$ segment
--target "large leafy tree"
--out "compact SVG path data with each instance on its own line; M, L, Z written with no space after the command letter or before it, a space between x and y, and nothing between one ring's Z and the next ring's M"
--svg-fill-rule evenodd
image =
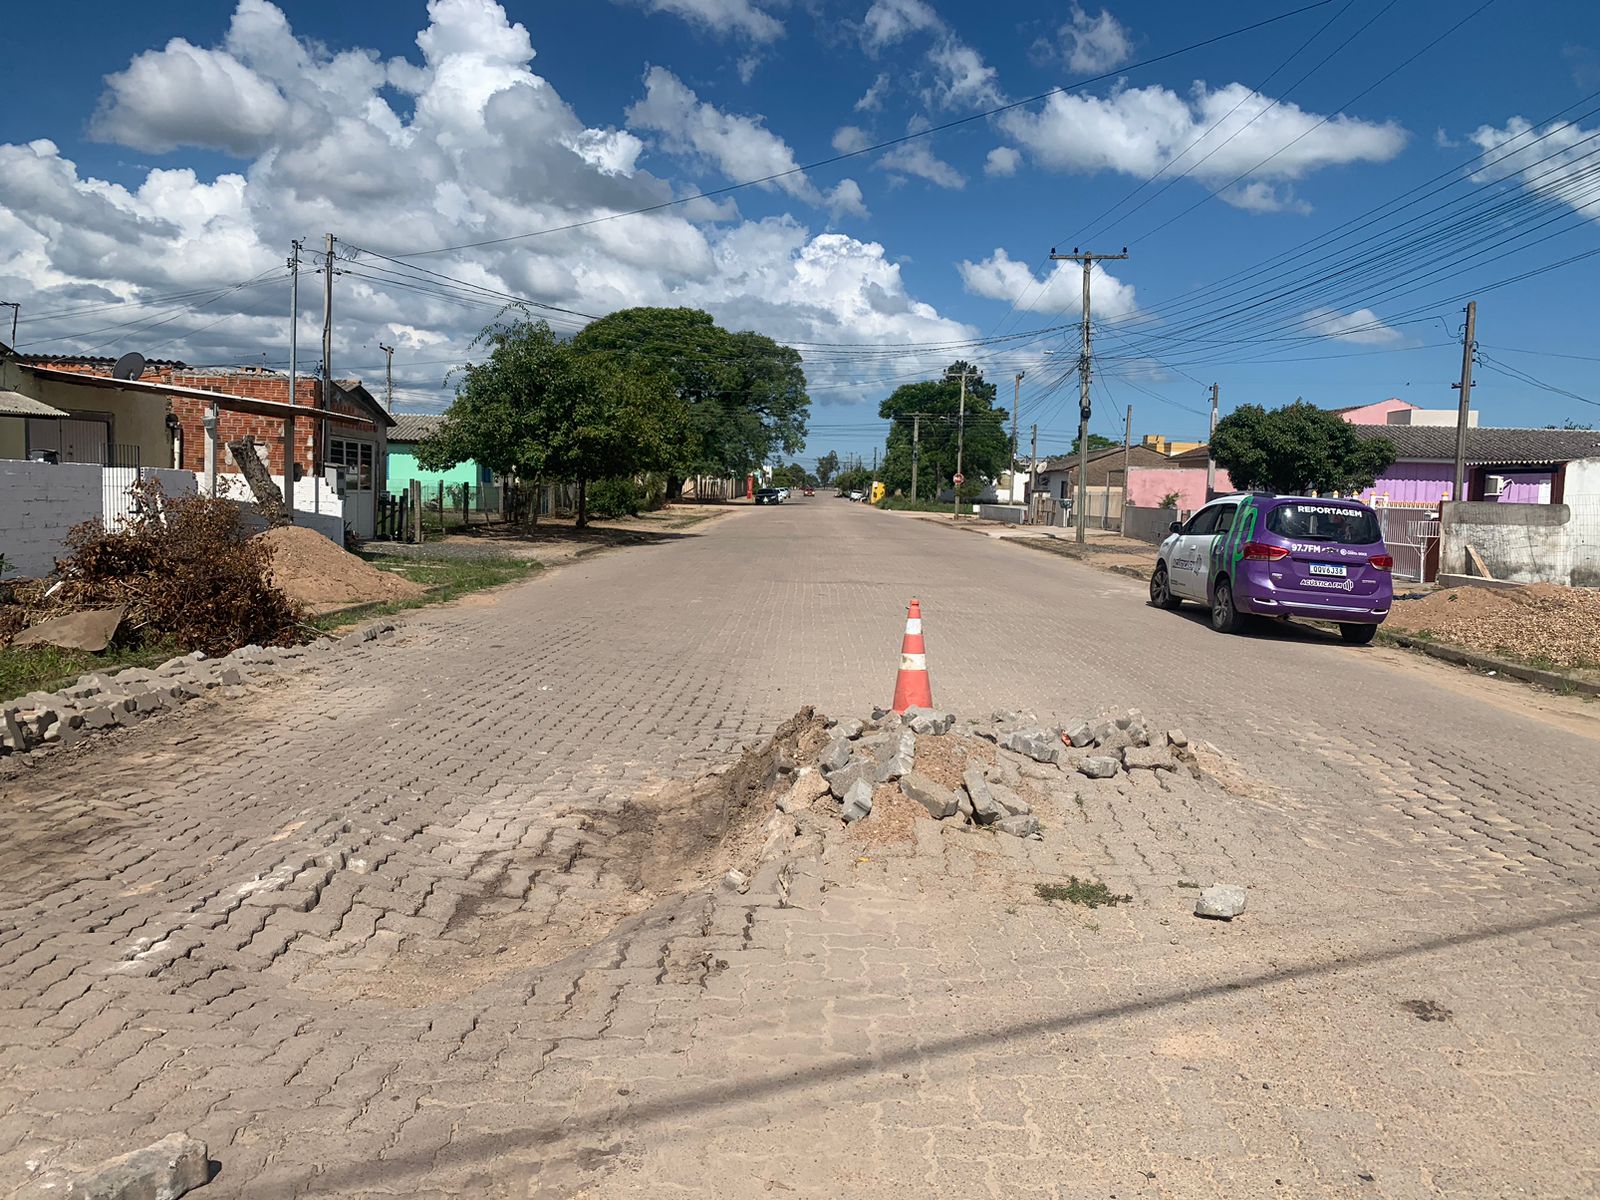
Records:
M1351 425L1335 414L1298 399L1292 404L1270 411L1258 405L1244 405L1219 420L1211 443L1214 460L1227 471L1235 488L1289 494L1355 492L1372 485L1378 475L1395 460L1395 448L1387 439L1358 439Z
M682 407L668 378L585 353L552 333L547 324L518 318L490 325L476 343L490 351L485 361L465 367L456 397L439 430L418 445L418 460L426 469L439 470L473 458L499 473L527 478L572 480L579 485L578 524L587 524L587 483L595 478L625 477L667 466L674 436L683 423Z
M816 459L817 466L816 476L821 486L827 486L829 482L838 472L840 468L838 454L832 450Z
M592 323L577 335L574 345L587 354L602 355L615 362L666 375L681 406L682 418L673 436L667 493L679 495L683 478L690 475L742 476L750 473L776 454L794 454L803 445L809 401L799 353L754 332L733 333L719 327L708 313L690 308L640 308L621 310Z
M1007 423L1010 414L994 405L996 387L975 373L967 379L964 423L961 417L961 374L971 369L968 363L957 361L939 379L903 385L880 404L880 416L891 421L884 459L877 475L890 490L911 493L913 438L916 425L912 414L920 414L920 461L917 473L917 498L931 499L950 482L956 468L958 440L962 443L961 465L967 483L962 491L976 495L982 479L996 479L1010 464L1011 446Z

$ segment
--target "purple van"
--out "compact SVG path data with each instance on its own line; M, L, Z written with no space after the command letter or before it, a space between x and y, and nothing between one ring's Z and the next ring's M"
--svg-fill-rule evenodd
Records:
M1251 616L1306 617L1336 622L1346 642L1368 644L1392 607L1392 558L1383 543L1378 517L1371 509L1357 501L1253 493L1221 497L1207 504L1184 523L1172 523L1170 536L1162 543L1150 584L1151 603L1172 610L1186 599L1208 605L1213 627L1223 632L1240 632Z

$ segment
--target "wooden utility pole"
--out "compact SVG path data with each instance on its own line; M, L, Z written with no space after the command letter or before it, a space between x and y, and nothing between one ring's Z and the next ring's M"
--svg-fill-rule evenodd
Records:
M0 302L0 308L9 307L12 311L11 334L10 347L15 351L17 329L20 312L20 302Z
M1455 386L1460 392L1456 433L1451 499L1457 501L1465 500L1467 438L1472 380L1473 357L1476 345L1475 338L1476 300L1468 302L1466 312L1461 379Z
M1070 255L1058 255L1053 247L1050 256L1052 261L1080 261L1083 269L1082 292L1082 331L1079 363L1080 391L1079 456L1075 520L1076 540L1080 545L1086 542L1087 477L1089 456L1089 425L1092 412L1090 396L1091 368L1091 280L1094 261L1126 260L1129 254L1125 246L1120 254L1100 254L1074 249Z
M1210 411L1208 441L1207 446L1208 452L1206 490L1206 501L1213 499L1215 492L1215 474L1216 466L1212 444L1218 420L1219 396L1219 387L1214 382L1210 390Z
M291 322L289 344L289 368L288 403L292 406L297 403L297 383L298 377L297 354L298 300L298 277L301 261L300 252L303 244L298 238L292 241L292 252L287 264L291 274ZM295 443L295 419L292 413L284 419L283 445L285 492L292 502L294 479Z

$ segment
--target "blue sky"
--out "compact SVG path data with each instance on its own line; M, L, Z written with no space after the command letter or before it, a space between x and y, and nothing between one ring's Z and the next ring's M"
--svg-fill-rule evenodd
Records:
M380 376L379 341L396 345L397 408L437 411L449 400L444 378L504 293L544 303L558 329L630 303L687 303L801 346L814 394L812 454L882 445L875 406L890 389L961 356L978 362L1009 400L1013 373L1024 370L1022 426L1039 422L1041 449L1059 452L1075 432L1077 275L1045 276L1050 246L1131 251L1096 281L1096 431L1120 436L1123 405L1133 404L1135 433L1201 434L1207 384L1220 383L1224 407L1305 399L1331 406L1398 396L1430 408L1454 405L1463 297L1479 294L1478 408L1486 425L1600 420L1600 351L1593 336L1600 254L1505 285L1503 281L1600 248L1600 97L1600 11L1584 1L1445 5L1336 0L1147 66L1143 62L1287 13L1308 3L1007 5L905 0L594 0L577 3L243 3L75 4L68 23L47 6L10 14L14 102L0 111L0 298L22 302L24 350L142 351L204 363L286 361L288 241L332 232L349 246L336 286L335 370ZM705 200L533 237L520 236L723 187L955 121L961 126ZM303 276L302 347L318 339L320 278ZM1068 93L987 116L982 113L1062 86Z

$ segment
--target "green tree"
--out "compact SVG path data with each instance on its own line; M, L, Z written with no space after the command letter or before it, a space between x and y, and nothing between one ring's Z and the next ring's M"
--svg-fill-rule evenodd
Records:
M890 491L911 492L914 414L920 413L920 460L917 473L917 498L930 499L951 482L957 464L958 428L964 428L960 465L972 495L981 490L981 481L997 479L1010 463L1009 413L994 406L996 387L977 374L968 379L964 425L960 418L962 372L970 369L967 363L957 361L939 379L903 385L880 404L880 416L891 421L884 459L878 474Z
M1110 438L1091 432L1088 437L1088 448L1091 454L1099 450L1112 448L1123 444ZM1068 452L1068 456L1076 456L1079 452L1079 441L1075 436L1071 447Z
M487 360L466 367L452 404L439 430L418 445L418 462L428 470L441 470L473 458L498 472L530 480L559 479L577 482L579 495L578 524L587 524L587 483L594 479L625 477L666 467L673 437L685 418L671 383L665 376L646 373L604 358L589 355L555 336L546 323L517 318L487 326L474 345L489 348Z
M1257 405L1244 405L1219 420L1212 442L1212 455L1219 466L1226 469L1235 488L1289 494L1355 492L1369 486L1395 459L1395 448L1387 439L1361 439L1351 425L1335 414L1297 399L1294 403L1271 411Z
M672 437L673 451L668 467L668 497L678 497L684 477L698 474L741 477L751 473L775 453L796 453L803 443L809 402L799 353L755 332L732 333L718 326L708 313L695 309L639 307L613 313L588 325L573 341L579 350L649 373L667 376L678 400L682 419Z
M839 459L836 452L830 451L817 458L817 466L816 477L820 486L827 486L829 482L839 470Z

